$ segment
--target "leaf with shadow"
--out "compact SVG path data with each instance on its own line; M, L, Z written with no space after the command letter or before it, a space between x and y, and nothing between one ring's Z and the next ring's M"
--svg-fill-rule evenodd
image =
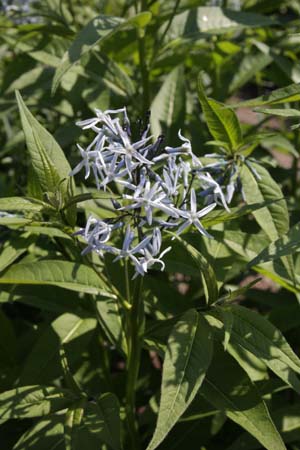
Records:
M248 431L251 434L268 450L287 450L271 418L268 410L264 402L261 398L255 386L233 358L219 345L216 345L213 360L199 393L204 396L207 401L220 410L225 412L228 417Z

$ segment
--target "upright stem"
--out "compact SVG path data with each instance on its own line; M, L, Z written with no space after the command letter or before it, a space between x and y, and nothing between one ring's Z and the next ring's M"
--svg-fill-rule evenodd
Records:
M158 42L157 49L159 49L163 44L164 39L166 36L172 24L174 17L175 16L180 3L180 0L176 0L175 4L174 5L173 11L168 22L164 31L161 37Z
M145 29L139 28L138 31L138 42L139 60L141 76L143 92L143 114L149 109L150 105L150 100L149 77L149 73L146 59L145 36ZM147 0L141 0L141 11L147 11Z
M142 297L142 288L143 278L139 277L136 281L132 299L131 308L128 312L127 336L128 342L127 376L126 395L126 412L127 420L131 443L131 450L137 450L140 448L137 423L136 422L135 412L136 406L136 399L135 394L140 364L140 360L144 330L144 311Z

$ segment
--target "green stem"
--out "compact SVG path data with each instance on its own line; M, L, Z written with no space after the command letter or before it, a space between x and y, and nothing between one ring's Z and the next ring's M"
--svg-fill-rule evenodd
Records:
M159 49L163 44L164 39L172 24L173 20L175 16L180 3L180 0L176 0L172 13L164 31L161 37L158 42L157 49Z
M135 415L136 401L136 387L140 365L140 361L142 346L142 342L144 331L144 311L142 299L142 286L143 278L139 277L136 282L131 305L131 308L128 313L128 348L127 371L126 400L126 413L129 432L131 443L130 450L138 450L140 447L137 424Z
M129 274L128 261L126 258L124 262L125 274L125 281L126 295L126 299L129 304L131 304L131 298L130 285Z
M145 29L138 29L138 41L139 61L141 76L142 85L143 91L143 114L146 113L150 106L150 98L149 77L149 73L146 59L145 36ZM141 5L141 11L147 11L147 0L142 0Z

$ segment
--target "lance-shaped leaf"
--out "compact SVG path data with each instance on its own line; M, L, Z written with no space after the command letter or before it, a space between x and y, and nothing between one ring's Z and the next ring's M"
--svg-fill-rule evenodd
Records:
M129 27L145 27L151 19L151 12L144 12L127 19L117 17L102 15L96 17L89 22L77 35L71 46L62 59L61 63L57 69L53 80L52 91L55 92L62 78L67 71L87 53L93 49L97 44L101 44L117 32Z
M7 268L9 266L16 260L25 253L26 253L29 247L35 240L34 236L29 237L25 235L21 235L20 237L13 237L9 240L5 242L5 243L1 249L0 258L0 272Z
M273 59L270 55L266 55L260 52L256 52L255 54L245 54L239 62L232 74L232 79L229 85L229 92L231 93L235 91L243 86L249 81L259 72L271 63Z
M41 334L26 357L20 376L20 383L25 384L32 382L40 382L47 383L61 374L61 370L59 354L61 346L65 344L69 357L71 363L74 363L79 357L91 339L97 323L96 319L88 317L81 317L74 314L66 313L60 316L51 323Z
M179 243L182 245L194 262L199 269L207 304L212 304L217 300L218 296L218 286L216 276L214 271L212 267L206 259L197 249L177 235L174 235Z
M262 96L258 97L254 99L248 100L234 104L231 104L230 107L259 107L265 105L275 105L288 102L294 102L300 100L300 83L294 83L285 87L274 90L269 94L266 94Z
M115 450L121 450L121 431L120 408L119 402L116 396L111 393L105 393L99 397L96 403L90 403L87 407L84 415L83 422L89 433L102 442L107 444Z
M300 360L294 352L280 331L261 315L241 306L232 305L228 308L233 317L233 322L231 332L231 343L235 346L239 346L244 348L252 353L261 360L279 377L286 383L292 387L299 393L300 391L300 381L296 374L300 374ZM224 324L224 318L222 314L222 309L218 308L216 315Z
M44 260L34 262L18 264L11 267L0 277L0 284L19 284L52 285L79 292L102 295L108 297L114 297L114 294L110 293L109 289L95 271L86 265L67 261L57 260Z
M163 369L160 406L158 416L156 428L152 439L146 450L153 450L157 448L193 400L202 383L210 363L213 351L212 332L205 319L193 309L187 312L177 323L174 327L168 340Z
M37 417L49 414L64 409L78 398L71 391L59 388L34 385L32 386L26 386L13 389L0 394L0 420L24 418Z
M59 192L64 203L73 193L74 187L73 180L68 177L71 170L70 166L61 148L54 138L33 116L26 106L19 92L16 92L16 95L27 146L29 152L34 173L38 180L43 191L53 193ZM67 210L67 217L70 224L74 225L76 211L73 206Z
M272 242L288 232L289 228L289 215L286 202L283 198L282 192L279 186L273 179L267 170L257 163L251 163L250 169L245 163L240 174L245 199L248 204L252 204L258 201L264 202L274 200L270 205L264 208L254 211L253 214L257 222L267 235ZM282 261L291 280L295 280L293 260L291 256L283 256Z
M184 70L183 66L178 66L169 73L165 79L159 91L153 101L151 107L151 116L150 116L152 131L155 136L159 136L162 132L169 145L180 145L180 142L177 136L177 132L184 120L185 110L185 93Z
M282 257L292 255L300 251L300 222L290 229L288 233L275 241L274 241L247 264L250 267L270 261L275 260Z
M284 443L271 418L268 410L264 402L260 397L258 392L246 374L229 354L216 346L216 350L212 363L202 386L200 392L212 405L222 411L225 411L228 417L242 427L252 435L260 442L262 446L268 450L286 450Z
M31 213L38 212L55 212L55 208L49 204L37 199L32 198L20 197L4 197L0 199L0 210L5 211L16 211L33 212Z
M268 171L259 164L250 162L251 167L255 172L252 171L248 166L244 164L241 173L241 179L246 201L249 204L274 200L274 202L263 208L253 211L253 215L261 227L270 238L270 240L275 240L280 236L287 233L289 228L289 216L287 206L280 188L270 175Z
M120 406L117 397L111 393L105 393L95 402L79 401L71 406L67 411L65 425L64 424L65 436L66 450L81 450L83 441L87 445L89 450L99 450L101 444L106 443L112 449L117 450L121 450L121 435Z
M226 145L226 149L231 153L239 147L242 143L242 133L238 119L234 111L229 108L225 109L223 104L207 97L204 90L201 79L201 74L198 79L198 92L199 98L206 122L210 132L216 141L220 141Z
M274 410L272 415L274 420L275 425L276 425L283 437L285 443L292 443L299 440L300 432L300 416L299 414L300 406L299 402L295 402L297 403L291 405L287 403L284 407ZM243 433L243 434L239 436L227 450L254 450L260 448L259 444L247 433Z
M259 210L264 207L270 206L276 200L271 200L263 202L255 203L249 205L245 205L241 207L234 207L230 208L230 213L222 209L213 210L206 216L201 219L201 222L204 227L210 227L219 223L228 222L243 216L248 215L254 211Z
M109 299L105 298L106 299L97 299L95 303L96 316L101 326L105 332L111 343L124 353L126 356L127 352L127 343L125 334L124 329L124 325L123 318L124 312L121 307L119 299L113 298Z
M37 448L41 450L45 449L45 444L47 445L46 450L66 450L64 441L63 416L57 415L59 416L53 415L49 418L45 418L41 420L28 430L24 433L14 446L12 450L36 450Z
M277 23L269 17L264 16L260 14L256 14L242 11L236 11L213 6L210 7L202 7L194 8L176 15L167 34L167 38L175 40L180 38L189 39L196 39L202 37L207 34L220 34L240 30L246 28L253 28L263 26L269 26Z
M295 109L289 108L280 109L278 108L256 108L255 111L260 113L278 116L285 117L296 117L296 118L300 117L300 111Z

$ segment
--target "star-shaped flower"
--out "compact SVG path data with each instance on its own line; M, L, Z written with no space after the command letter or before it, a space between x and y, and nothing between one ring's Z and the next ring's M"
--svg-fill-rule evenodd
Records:
M195 191L192 187L190 197L190 210L184 210L182 209L178 210L178 213L182 218L187 219L183 223L179 228L176 233L178 235L184 231L184 230L192 225L194 225L202 235L212 238L212 237L205 229L202 225L199 219L204 216L208 214L211 210L215 208L216 204L215 202L210 205L197 212L197 208L196 195Z
M171 203L167 204L162 201L167 198L165 193L160 187L160 181L156 182L152 187L149 180L145 182L145 187L142 189L140 188L135 191L133 195L123 195L124 198L132 201L131 204L120 209L128 210L133 209L143 208L145 212L148 224L151 225L152 223L153 209L155 208L161 210L169 216L173 217L178 218L178 213L174 206L173 207Z

